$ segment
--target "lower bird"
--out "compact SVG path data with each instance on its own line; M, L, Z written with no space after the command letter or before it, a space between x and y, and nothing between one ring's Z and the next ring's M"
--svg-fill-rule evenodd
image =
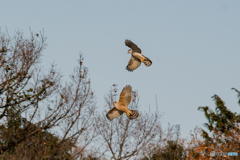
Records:
M113 105L115 107L108 111L108 113L106 115L106 116L109 120L113 120L113 119L118 117L122 115L123 113L127 113L126 114L129 119L136 119L139 115L138 111L136 110L132 110L128 109L128 105L130 104L132 97L132 87L130 85L126 85L122 90L120 94L120 97L118 102L114 102Z
M126 69L129 71L132 71L136 69L140 66L142 62L147 66L151 66L152 65L152 61L148 58L144 56L141 52L142 52L140 48L133 42L130 40L125 40L125 45L129 47L128 53L132 55L130 60L129 61L127 67L126 65Z

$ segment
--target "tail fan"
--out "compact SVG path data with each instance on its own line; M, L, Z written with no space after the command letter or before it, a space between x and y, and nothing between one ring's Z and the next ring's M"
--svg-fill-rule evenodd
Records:
M151 66L152 65L152 61L148 58L146 56L143 62L146 66Z
M128 118L132 120L132 119L136 119L139 115L139 112L136 110L131 110L133 114L128 117Z

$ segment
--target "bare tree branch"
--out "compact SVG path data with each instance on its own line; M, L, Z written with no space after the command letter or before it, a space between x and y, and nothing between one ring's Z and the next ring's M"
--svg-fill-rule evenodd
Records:
M96 129L98 133L102 139L105 145L102 145L103 150L108 152L108 156L115 160L133 159L137 159L137 157L141 155L148 147L152 143L158 140L159 136L157 135L161 134L160 115L157 113L149 114L151 113L142 113L141 116L134 120L127 119L127 116L123 115L117 119L115 119L112 121L108 121L104 114L100 116L96 119ZM109 94L105 99L106 100L107 108L108 109L112 107L113 102L116 98L116 94L118 90L115 84ZM130 103L130 108L137 108L138 104L138 98L136 93L131 104Z

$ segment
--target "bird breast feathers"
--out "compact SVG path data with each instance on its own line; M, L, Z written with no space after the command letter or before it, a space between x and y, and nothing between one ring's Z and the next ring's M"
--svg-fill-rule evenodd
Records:
M132 55L138 59L142 62L146 59L145 58L141 53L134 52Z

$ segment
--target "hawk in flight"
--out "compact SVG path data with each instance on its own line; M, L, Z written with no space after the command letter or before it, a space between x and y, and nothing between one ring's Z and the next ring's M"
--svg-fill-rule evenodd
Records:
M106 116L109 120L113 120L113 119L118 117L122 115L123 113L127 113L126 114L129 119L136 119L139 115L138 111L136 110L132 110L128 109L128 105L130 104L132 97L132 87L130 85L126 85L122 90L120 94L120 97L118 102L114 102L113 105L115 107L108 111L108 113L106 115Z
M127 67L126 65L126 69L129 71L132 71L138 68L141 64L142 61L146 66L151 66L152 62L149 58L145 57L141 52L141 49L134 43L130 40L125 40L125 45L129 47L128 53L132 55L130 60L129 61Z

